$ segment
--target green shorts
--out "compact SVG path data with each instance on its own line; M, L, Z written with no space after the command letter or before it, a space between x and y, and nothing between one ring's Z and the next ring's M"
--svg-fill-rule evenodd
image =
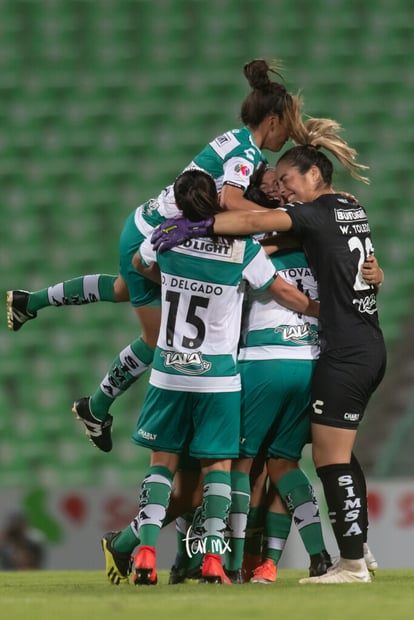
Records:
M300 459L304 445L310 442L310 417L307 408L309 404L311 382L315 361L311 360L260 360L239 362L242 384L241 431L240 456L245 457L255 457L263 445L266 449L267 456L284 458L295 461Z
M240 415L240 392L214 393L200 393L166 390L150 385L147 392L132 440L137 444L155 451L177 453L188 452L189 456L194 458L217 459L237 458L239 453Z
M132 259L134 255L139 248L145 237L137 228L134 221L135 211L130 214L125 223L120 236L119 244L120 266L119 270L121 275L127 284L129 292L131 305L135 307L146 306L160 306L161 300L161 286L146 278L137 272L132 265Z

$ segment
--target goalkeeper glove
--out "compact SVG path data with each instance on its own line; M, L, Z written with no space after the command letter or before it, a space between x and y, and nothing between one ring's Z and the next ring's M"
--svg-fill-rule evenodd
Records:
M214 232L214 218L213 216L208 219L196 222L190 220L186 218L171 218L167 219L156 228L153 233L151 239L152 244L155 250L161 253L183 243L191 238L198 237L211 236Z

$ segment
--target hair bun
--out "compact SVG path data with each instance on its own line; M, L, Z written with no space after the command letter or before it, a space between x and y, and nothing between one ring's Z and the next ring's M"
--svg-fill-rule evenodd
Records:
M267 90L271 87L272 83L267 74L270 69L270 67L266 61L262 59L257 59L245 64L243 69L245 77L248 81L251 88L259 90Z

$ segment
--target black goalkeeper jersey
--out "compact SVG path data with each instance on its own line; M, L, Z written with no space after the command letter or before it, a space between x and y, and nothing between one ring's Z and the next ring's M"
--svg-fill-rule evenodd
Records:
M345 198L339 194L324 194L311 203L291 203L283 207L292 219L293 225L292 231L296 233L302 241L303 247L319 287L320 309L319 321L320 325L321 351L358 344L367 343L373 339L382 338L382 333L379 326L375 287L366 283L361 277L361 267L368 255L374 252L367 216L363 207Z

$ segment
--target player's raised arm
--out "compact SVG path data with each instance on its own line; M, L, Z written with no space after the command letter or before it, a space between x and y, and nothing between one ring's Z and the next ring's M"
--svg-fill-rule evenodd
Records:
M318 318L319 314L319 302L309 298L295 286L286 282L282 277L277 276L268 289L274 299L280 304L289 309L301 314Z
M281 209L276 210L252 211L241 211L225 212L217 214L213 225L213 230L215 234L224 235L233 235L240 236L260 232L287 231L291 229L292 221L289 215Z
M242 236L257 232L287 231L291 229L292 221L289 215L281 209L260 211L238 211L222 212L206 220L194 222L186 218L171 218L164 221L154 232L151 238L152 244L157 251L163 252L183 243L189 239L197 237L209 236L213 234L224 235Z

